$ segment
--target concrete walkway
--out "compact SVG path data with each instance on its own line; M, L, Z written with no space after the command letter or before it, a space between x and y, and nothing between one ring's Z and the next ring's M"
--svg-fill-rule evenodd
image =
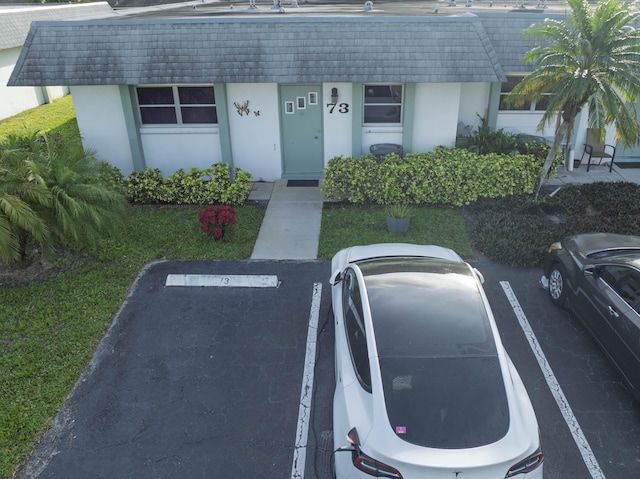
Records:
M288 260L311 260L317 259L320 229L324 196L319 187L303 187L287 186L288 180L278 180L274 183L254 183L249 199L259 200L268 199L268 205L251 258L252 259Z
M615 162L611 172L609 172L609 163L600 165L591 165L590 170L586 172L586 165L583 164L571 171L566 170L563 166L559 168L556 176L545 181L545 185L552 186L562 186L572 184L581 184L599 182L611 182L622 181L640 184L640 168L619 168Z

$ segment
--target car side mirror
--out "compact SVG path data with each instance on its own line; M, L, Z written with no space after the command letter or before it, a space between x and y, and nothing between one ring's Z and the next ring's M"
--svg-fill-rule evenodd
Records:
M334 286L338 284L342 281L344 277L342 272L340 270L336 270L331 276L329 282L332 286Z
M586 265L582 268L582 272L584 276L594 276L596 273L596 267L593 265Z

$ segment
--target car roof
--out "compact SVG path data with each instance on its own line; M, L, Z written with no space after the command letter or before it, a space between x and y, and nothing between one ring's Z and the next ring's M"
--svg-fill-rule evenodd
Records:
M441 259L413 258L387 258L356 263L363 275L371 313L387 416L392 429L400 440L421 446L443 449L460 449L477 447L496 442L508 433L510 416L502 369L490 318L474 272L466 263Z
M467 264L439 259L409 258L395 258L369 261L357 263L364 277L376 338L378 356L431 357L458 357L496 354L496 346L487 312L473 272Z

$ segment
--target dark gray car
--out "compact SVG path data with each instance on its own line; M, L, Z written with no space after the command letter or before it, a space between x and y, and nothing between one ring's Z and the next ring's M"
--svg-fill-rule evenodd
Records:
M550 298L556 305L567 308L575 314L593 336L620 372L627 384L631 387L636 398L640 401L640 237L603 233L591 233L570 237L551 246L544 265L544 275L541 280L543 287L549 291Z

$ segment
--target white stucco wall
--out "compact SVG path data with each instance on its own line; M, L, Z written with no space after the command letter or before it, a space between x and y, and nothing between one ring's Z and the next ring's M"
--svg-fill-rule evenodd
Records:
M352 156L352 149L353 137L352 132L353 110L353 91L352 84L348 83L325 83L323 86L323 120L324 162L325 166L331 158L341 155L347 157ZM333 88L338 88L338 101L336 107L332 110L331 106L326 106L332 102L331 93Z
M63 86L51 86L46 88L45 86L49 100L53 100L61 98L69 93L70 91L69 87Z
M140 135L146 166L150 168L157 168L161 170L165 177L170 175L179 169L199 168L205 169L222 160L218 127L208 127L178 125L174 126L144 126L140 128Z
M118 86L75 86L70 88L84 147L96 150L100 158L118 167L124 175L128 175L133 169L132 158L119 90Z
M281 177L282 173L282 155L279 113L278 90L277 84L227 84L227 95L231 146L234 166L242 168L252 174L254 180L272 181ZM240 115L234 103L242 105L248 100L249 115Z
M413 142L413 152L428 152L441 145L453 148L455 142L461 94L461 85L457 83L422 83L416 85Z
M481 118L485 116L488 108L489 101L490 87L490 83L461 83L459 113L459 120L465 124L471 126L472 131L476 129L481 123Z
M29 109L34 108L49 101L60 98L69 93L69 88L60 86L45 87L23 87L7 86L7 83L20 53L22 47L17 47L9 49L0 50L0 120L10 117ZM46 96L42 89L46 90Z
M0 120L17 114L28 109L35 108L44 102L42 91L39 87L8 87L7 83L20 53L22 47L0 50Z
M498 111L496 129L502 129L505 131L515 133L523 133L550 138L553 138L555 125L546 125L542 132L538 131L538 124L542 117L543 112L509 111Z

